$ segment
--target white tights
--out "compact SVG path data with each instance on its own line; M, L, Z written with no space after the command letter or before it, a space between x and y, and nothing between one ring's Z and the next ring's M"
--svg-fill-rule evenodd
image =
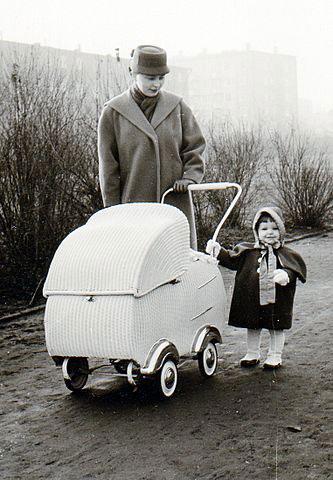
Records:
M283 330L269 330L270 334L270 343L267 360L272 360L281 362L281 357L283 350L285 339L285 334ZM247 360L260 359L260 343L261 329L256 330L252 329L247 329L247 353L244 358Z

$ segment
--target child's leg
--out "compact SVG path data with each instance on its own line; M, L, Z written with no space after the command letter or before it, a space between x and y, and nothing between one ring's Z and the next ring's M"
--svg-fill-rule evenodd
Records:
M247 329L247 354L241 359L240 364L245 367L250 366L256 365L259 363L260 353L260 341L261 329L256 330L252 329Z
M270 345L267 358L264 365L265 368L277 368L281 366L282 362L282 358L281 358L285 340L285 334L283 330L269 330L270 334Z

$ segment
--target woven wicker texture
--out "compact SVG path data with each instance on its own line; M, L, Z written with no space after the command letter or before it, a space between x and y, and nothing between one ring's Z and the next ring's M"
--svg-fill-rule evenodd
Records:
M61 294L88 294L129 293L139 296L144 294L160 285L178 277L186 270L189 262L189 227L185 215L179 210L169 205L139 203L119 205L102 210L93 215L86 224L69 234L60 245L54 256L44 287L44 295Z
M164 285L139 298L129 295L96 296L92 298L81 296L55 295L48 298L45 315L45 327L47 347L50 355L133 359L142 366L151 347L161 338L165 338L174 343L181 356L189 353L196 333L201 326L209 324L214 325L221 331L226 318L226 297L222 278L217 266L207 263L203 257L198 260L191 259L187 270L180 278L178 283ZM188 248L187 258L190 257Z

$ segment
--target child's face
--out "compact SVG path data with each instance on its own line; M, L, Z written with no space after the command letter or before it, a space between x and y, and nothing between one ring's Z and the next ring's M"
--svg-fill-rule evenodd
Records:
M260 241L267 244L272 245L277 242L280 238L280 233L278 228L276 224L273 220L267 219L264 220L259 223L258 228L258 236Z
M165 75L158 75L154 76L141 74L137 74L135 80L138 87L143 94L149 97L153 97L157 95L162 87L164 83L165 79Z

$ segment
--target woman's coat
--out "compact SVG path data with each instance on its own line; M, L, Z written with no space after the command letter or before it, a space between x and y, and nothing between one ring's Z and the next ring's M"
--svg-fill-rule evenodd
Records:
M98 136L99 166L100 184L105 207L121 203L138 202L160 202L161 196L167 189L172 187L175 181L183 178L192 180L196 183L200 183L204 173L204 164L202 156L205 146L205 142L200 129L190 109L180 97L162 90L152 119L150 124L132 97L129 90L106 103L99 121ZM176 206L184 212L189 221L191 229L191 241L192 247L196 247L193 208L190 201L188 193L178 195L174 193L166 197L166 202Z

